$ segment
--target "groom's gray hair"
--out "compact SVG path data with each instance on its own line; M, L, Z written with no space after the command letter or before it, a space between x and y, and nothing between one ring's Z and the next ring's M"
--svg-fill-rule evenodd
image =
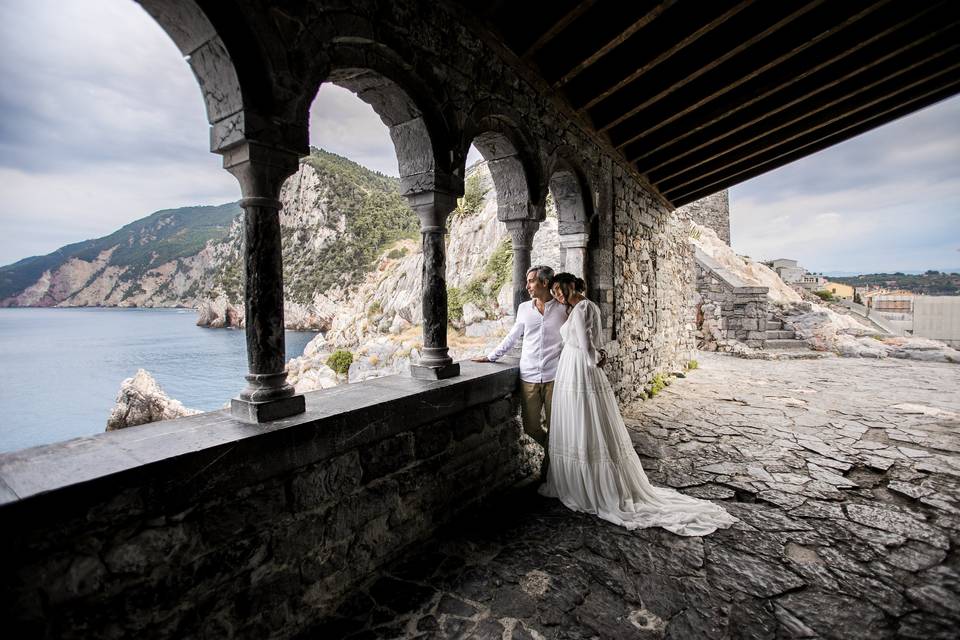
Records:
M554 275L554 271L551 267L544 265L536 265L529 268L526 273L527 275L532 272L537 272L537 279L544 285L549 285Z

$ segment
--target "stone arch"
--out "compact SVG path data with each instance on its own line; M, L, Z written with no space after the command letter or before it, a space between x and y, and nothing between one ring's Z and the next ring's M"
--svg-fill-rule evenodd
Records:
M570 153L562 149L555 156L548 172L547 188L552 195L557 212L559 233L562 235L574 233L586 233L589 229L590 221L594 214L594 205L592 191L586 174Z
M547 187L553 198L557 212L561 251L561 266L562 270L571 272L590 281L587 257L592 219L594 218L594 197L585 173L574 159L573 154L567 149L561 149L555 154L549 170Z
M262 53L257 36L225 12L229 8L205 3L203 8L194 0L137 0L146 12L164 29L187 60L200 86L211 129L210 145L213 152L220 153L245 140L252 140L275 147L293 149L306 145L305 137L301 142L297 129L270 117L274 110L274 83L269 61Z
M307 123L310 106L322 83L329 82L350 90L360 99L370 105L388 128L397 155L402 191L406 195L435 191L460 196L463 192L463 172L455 170L451 142L454 138L449 132L446 118L435 106L438 102L427 88L427 84L414 76L389 48L374 42L352 38L330 43L322 59L309 72L309 80L296 107L297 119Z
M535 198L531 185L540 184L539 168L531 151L533 147L523 136L512 117L492 108L488 105L483 104L475 107L464 130L463 141L459 149L460 157L465 159L471 143L475 146L488 164L497 194L498 219L504 222L512 220L528 220L543 221L544 215L542 199Z
M533 202L530 187L530 177L536 166L530 159L529 146L507 116L486 111L481 107L474 110L473 116L464 131L464 141L459 150L461 157L465 159L471 143L476 147L486 162L490 172L497 198L497 219L506 225L510 235L513 252L512 297L512 307L514 314L519 304L528 299L525 287L526 270L529 268L533 238L541 222L545 217L545 210L542 204Z

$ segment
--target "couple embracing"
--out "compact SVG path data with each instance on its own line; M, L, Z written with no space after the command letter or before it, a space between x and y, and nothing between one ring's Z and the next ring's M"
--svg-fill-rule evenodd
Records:
M584 281L569 273L555 274L548 266L533 266L526 273L526 288L532 299L518 306L516 323L501 343L482 361L497 361L522 338L520 367L521 389L521 409L524 431L545 448L540 494L557 498L570 509L592 514L628 529L661 527L680 535L699 536L730 526L736 520L718 505L686 496L672 489L653 487L648 481L629 436L612 389L602 368L606 363L606 355L602 348L599 307L587 298Z

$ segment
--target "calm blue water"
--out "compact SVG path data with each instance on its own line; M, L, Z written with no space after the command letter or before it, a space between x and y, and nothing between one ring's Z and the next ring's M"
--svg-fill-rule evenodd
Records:
M245 386L246 360L244 331L195 327L196 312L191 310L115 309L0 309L0 451L8 451L102 432L123 378L132 377L139 367L151 373L168 395L181 401L185 406L203 410L218 410ZM314 332L286 332L287 359L301 355Z

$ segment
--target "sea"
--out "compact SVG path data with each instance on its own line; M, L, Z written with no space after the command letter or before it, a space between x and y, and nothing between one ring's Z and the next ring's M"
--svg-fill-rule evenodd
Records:
M0 453L102 433L122 382L142 367L152 375L167 394L191 408L207 411L220 409L243 389L247 371L244 330L198 328L195 310L172 309L42 308L0 309ZM286 336L286 359L300 356L315 333L287 331Z

